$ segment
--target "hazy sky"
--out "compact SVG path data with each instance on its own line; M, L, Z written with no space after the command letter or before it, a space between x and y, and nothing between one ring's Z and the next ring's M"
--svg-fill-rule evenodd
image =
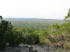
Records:
M70 7L70 0L0 0L0 15L2 15L4 17L20 17L33 18L44 18L48 19L46 18L51 19L49 18L56 19L63 19L66 15L68 11L68 10Z

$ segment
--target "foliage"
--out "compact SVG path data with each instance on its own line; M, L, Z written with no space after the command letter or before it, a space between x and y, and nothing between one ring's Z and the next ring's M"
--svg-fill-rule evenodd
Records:
M70 8L67 15L65 18L66 19L70 17Z
M48 43L50 45L57 48L65 48L64 44L65 46L65 44L70 42L70 23L64 23L59 25L55 24L49 27L46 34L45 33L44 39L48 39L49 40Z
M11 22L10 24L8 21L3 20L0 22L0 49L4 49L6 41L7 32L9 32L12 28ZM0 18L2 19L2 17Z
M70 45L70 26L70 22L65 23L67 22L60 24L62 23L58 23L58 21L56 24L56 21L54 21L55 23L54 24L51 20L51 22L49 21L47 22L46 20L42 20L41 19L39 20L35 20L37 21L33 20L29 21L31 20L27 21L28 20L24 21L26 20L22 21L14 21L16 22L12 21L11 20L11 24L9 21L3 20L2 16L0 16L1 21L0 22L0 49L2 49L6 47L6 43L9 43L9 46L14 47L14 46L18 46L20 43L32 45L37 45L35 44L40 45L48 45L56 48L70 48L70 46L69 47L68 45ZM70 11L69 9L68 16L67 14L66 19L69 15L70 17ZM67 47L65 46L67 45Z
M1 18L0 27L0 49L2 50L6 47L6 43L10 43L8 44L13 47L13 46L17 46L18 44L22 42L22 36L23 38L22 33L23 32L20 32L13 30L13 27L10 22L6 21Z

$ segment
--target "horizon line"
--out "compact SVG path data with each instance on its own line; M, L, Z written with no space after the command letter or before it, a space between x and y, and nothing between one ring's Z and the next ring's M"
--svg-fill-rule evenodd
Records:
M58 20L65 20L63 19L52 18L36 18L24 17L25 18L21 17L4 17L4 19L17 19L21 18L19 19L23 18L24 20L24 18L29 19L52 19L55 20L53 19Z

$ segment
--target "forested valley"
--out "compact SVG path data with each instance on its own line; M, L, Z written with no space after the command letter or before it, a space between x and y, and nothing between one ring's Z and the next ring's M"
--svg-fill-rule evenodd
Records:
M17 19L16 20L10 19L3 19L2 15L1 17L0 15L0 50L4 50L8 43L10 47L16 47L21 43L31 45L48 45L52 47L57 48L70 49L70 20L69 22L70 14L70 9L67 15L64 20L60 20L48 19L23 19L25 20L19 19L21 20Z

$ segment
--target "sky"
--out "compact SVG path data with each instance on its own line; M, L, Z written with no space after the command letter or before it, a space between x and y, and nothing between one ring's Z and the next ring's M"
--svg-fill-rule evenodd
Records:
M10 17L15 18L13 17L18 18L22 18L20 17L27 18L37 18L50 19L64 19L64 18L67 14L70 7L70 0L0 0L0 15L1 15L5 18L12 18Z

